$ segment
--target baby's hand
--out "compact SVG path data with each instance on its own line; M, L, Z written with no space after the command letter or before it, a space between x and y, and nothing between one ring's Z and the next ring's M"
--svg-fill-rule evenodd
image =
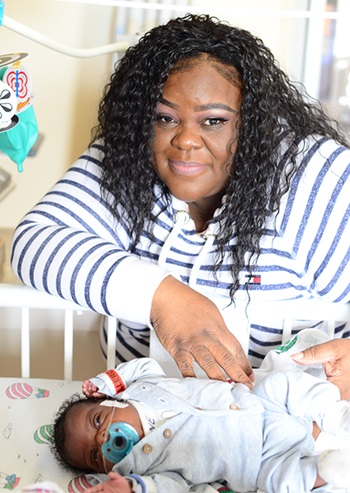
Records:
M122 476L112 471L108 475L110 479L104 482L92 487L85 490L85 493L97 493L101 492L106 493L132 493L132 487L129 481Z
M105 394L103 393L98 392L99 388L95 385L89 380L85 380L82 385L82 391L87 398L101 398L105 397Z

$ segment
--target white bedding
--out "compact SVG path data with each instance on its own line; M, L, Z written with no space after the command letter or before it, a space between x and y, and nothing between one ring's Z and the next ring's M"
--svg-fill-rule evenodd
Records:
M88 486L87 478L83 475L79 476L64 470L56 463L50 450L51 423L62 402L76 392L81 392L81 382L76 381L70 382L62 380L42 379L0 378L0 491L28 492L33 491L43 493L74 493L83 492ZM195 487L193 491L197 493L216 493L216 489L205 485ZM30 488L37 483L37 488Z
M57 380L41 379L0 378L0 425L1 429L0 440L0 490L14 490L20 491L23 487L34 483L48 480L54 482L61 487L63 491L80 491L69 484L75 475L65 471L56 464L50 450L50 426L54 416L63 400L81 389L81 382L69 382Z
M72 493L83 492L88 485L85 476L78 476L64 470L56 464L50 450L50 425L62 402L76 392L81 392L81 381L70 382L62 380L40 379L0 378L0 491L11 490L22 492L24 488L35 483L51 482L58 489L37 489L36 491L54 493L60 491ZM261 370L270 371L289 367L295 365L289 358L289 354L320 342L324 342L327 338L318 331L308 330L300 333L294 346L287 344L288 350L280 353L271 352L265 360ZM320 451L329 448L349 448L348 443L322 433L316 444L316 448ZM203 485L192 488L193 493L215 493L218 489ZM261 377L265 371L258 371L257 376Z

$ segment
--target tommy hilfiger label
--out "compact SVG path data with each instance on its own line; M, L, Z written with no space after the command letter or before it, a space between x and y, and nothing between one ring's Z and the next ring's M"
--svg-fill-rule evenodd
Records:
M257 275L245 275L245 284L254 285L260 285L261 283L261 275L255 274Z

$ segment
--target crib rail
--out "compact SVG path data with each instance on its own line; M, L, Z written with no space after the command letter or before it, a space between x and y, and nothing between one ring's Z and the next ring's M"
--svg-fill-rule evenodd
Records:
M58 298L23 285L15 284L0 284L0 307L12 308L20 310L21 316L20 328L21 332L21 376L25 378L30 378L30 334L31 326L30 313L32 309L51 310L59 310L64 312L64 320L63 324L64 336L64 380L72 380L73 374L73 346L74 324L74 314L90 310L74 303ZM112 317L108 317L107 365L107 369L113 367L115 359L115 349L116 319Z
M265 302L256 302L249 304L245 310L248 318L257 318L255 314L259 314L259 323L273 319L279 319L283 320L283 343L290 339L293 320L324 320L327 324L327 332L330 337L334 335L335 322L350 322L350 303L332 303L314 299L310 300L304 299L298 299L294 300ZM237 306L237 310L244 311L243 304Z
M7 307L20 310L21 314L20 328L21 332L21 376L26 378L30 377L30 338L31 322L30 313L32 309L51 310L57 309L64 312L63 330L64 334L64 380L72 380L73 372L73 352L74 314L86 311L91 311L72 302L66 301L23 285L17 284L0 284L0 307ZM327 335L332 336L334 332L335 322L350 322L350 304L327 303L319 300L290 300L292 301L264 302L237 302L235 308L231 310L230 314L236 326L242 326L247 325L247 321L255 319L262 323L270 321L274 318L283 320L283 337L282 342L286 342L291 336L293 320L322 320L327 321ZM150 355L159 361L165 369L173 368L167 372L172 374L175 364L166 351L161 346L154 332L151 331L151 340ZM107 355L106 368L114 367L115 361L116 319L108 316L107 333Z

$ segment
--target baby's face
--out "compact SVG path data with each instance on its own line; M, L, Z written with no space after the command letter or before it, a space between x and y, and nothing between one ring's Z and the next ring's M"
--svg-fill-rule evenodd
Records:
M133 426L136 430L141 438L143 437L143 432L138 414L134 407L131 404L124 408L115 408L113 414L113 408L109 407L103 406L98 402L85 402L75 406L70 410L66 424L66 450L71 465L83 470L89 470L102 473L110 471L114 465L103 457L102 450L102 446L108 436L108 429L111 424L118 421L123 421Z

